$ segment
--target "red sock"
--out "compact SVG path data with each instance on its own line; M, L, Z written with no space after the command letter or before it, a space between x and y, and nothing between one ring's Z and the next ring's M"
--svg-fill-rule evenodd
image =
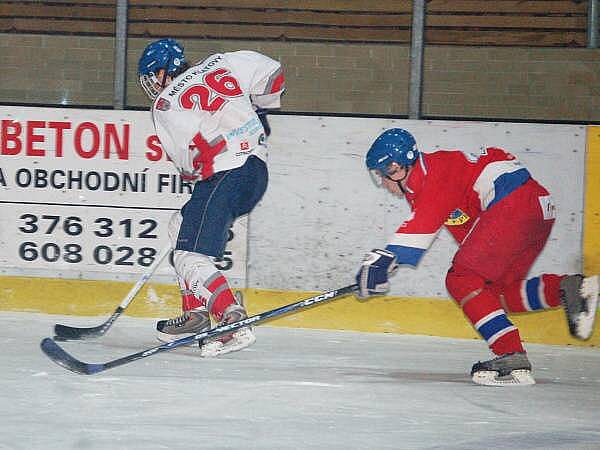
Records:
M208 302L210 312L217 320L221 320L223 313L228 306L236 302L234 295L228 284L226 279L220 272L215 279L211 281L207 288L212 294Z
M517 352L524 352L520 337L518 330L508 318L501 306L498 298L488 290L482 290L479 294L475 296L462 305L465 314L479 333L487 342L492 352L498 355Z
M565 275L543 274L542 276L531 278L527 280L521 280L510 285L502 292L506 308L511 312L523 312L550 309L561 305L559 292L560 288L560 283Z

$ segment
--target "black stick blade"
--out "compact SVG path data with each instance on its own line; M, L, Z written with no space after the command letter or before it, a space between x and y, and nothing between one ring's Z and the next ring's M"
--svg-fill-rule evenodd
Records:
M59 324L55 324L54 331L55 333L54 340L62 341L71 340L81 340L91 338L95 338L103 336L110 328L119 316L123 313L124 309L123 307L119 306L108 319L100 325L93 327L75 327Z
M104 334L105 330L104 324L96 327L87 328L73 327L68 326L60 324L56 324L54 328L54 332L55 334L54 339L59 341L76 340L81 340L89 338L94 338L102 336Z
M76 359L68 353L51 338L46 338L41 341L40 347L42 351L53 361L57 364L71 371L79 374L90 375L104 370L104 364L88 364Z

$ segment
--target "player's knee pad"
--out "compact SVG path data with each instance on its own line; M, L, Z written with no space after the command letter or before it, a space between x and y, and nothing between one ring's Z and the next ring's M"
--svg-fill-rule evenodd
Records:
M469 298L477 295L485 288L486 284L485 279L473 271L463 266L453 264L446 276L446 288L450 295L461 305Z
M196 298L203 299L209 311L218 320L220 320L223 312L228 305L235 303L235 299L225 277L214 265L212 258L206 255L198 253L179 250L174 250L174 266L177 274L187 282L189 289Z
M208 298L211 292L205 286L218 272L209 256L197 253L180 250L173 251L173 262L176 273L187 282L189 288L196 297L201 298L201 297Z

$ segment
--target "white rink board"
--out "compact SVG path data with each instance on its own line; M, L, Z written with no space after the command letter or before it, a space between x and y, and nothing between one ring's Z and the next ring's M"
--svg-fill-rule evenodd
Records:
M234 266L225 273L235 286L293 290L326 290L351 283L364 252L384 246L409 212L406 203L373 186L364 164L364 155L375 137L389 127L403 127L413 132L422 151L456 148L475 152L486 146L502 146L521 158L535 177L551 191L558 206L558 218L548 245L531 272L580 272L582 261L581 241L586 127L574 125L461 122L274 115L269 117L273 131L269 144L270 181L266 195L249 218L236 222L233 239L228 246ZM13 156L14 138L0 134L0 206L0 273L87 279L134 279L145 269L147 248L157 251L167 242L167 225L170 215L184 203L188 195L185 186L180 192L175 169L164 157L154 162L156 144L152 142L153 130L149 112L0 107L0 120L23 123L21 152ZM391 294L448 298L443 282L457 244L443 230L417 269L402 269L394 278ZM74 189L24 186L27 174L39 169L55 174L59 184L61 171L97 172L106 178L103 189ZM110 183L125 174L138 181L138 193L114 189ZM80 132L79 154L74 146L76 131L85 121L96 125L99 140L94 143L94 131L85 125ZM165 262L153 280L172 280L172 269ZM65 261L65 253L78 249L72 244L81 246L82 261ZM119 159L119 146L128 141L128 158ZM30 151L43 150L43 156L26 156L29 141ZM24 127L28 120L32 126L29 140ZM89 158L80 156L92 153L97 147L98 153ZM71 127L57 132L65 122ZM62 147L57 142L57 135L62 134ZM60 146L63 156L56 155ZM22 178L18 187L17 174Z
M550 190L557 204L558 218L547 246L532 269L532 275L543 271L562 273L581 271L582 259L581 241L582 235L583 189L586 127L575 125L497 123L292 116L272 116L270 120L273 132L270 142L269 162L271 170L269 191L251 218L249 269L249 286L288 289L323 290L353 283L353 277L364 254L371 249L384 246L408 214L407 203L374 186L364 165L364 156L373 141L383 130L394 127L406 128L413 133L421 150L428 152L440 149L459 149L478 153L479 149L490 146L502 147L515 154L526 164L533 176ZM444 284L445 276L457 247L449 233L443 230L416 269L402 268L392 280L392 295L448 297Z
M175 168L166 158L157 144L149 112L0 107L2 126L0 146L0 203L2 210L0 218L0 274L69 278L125 280L135 279L150 265L154 257L168 242L167 228L170 217L185 203L191 192L191 185L181 184ZM235 286L246 286L247 220L245 216L234 225L224 260L218 264ZM163 261L153 280L173 281L174 273L168 261Z

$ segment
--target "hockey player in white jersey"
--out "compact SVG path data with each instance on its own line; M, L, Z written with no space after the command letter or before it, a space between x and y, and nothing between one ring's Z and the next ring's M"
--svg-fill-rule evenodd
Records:
M229 230L236 218L250 212L261 198L267 187L266 140L269 130L264 111L279 107L284 87L284 77L280 63L262 54L252 51L240 51L214 54L192 66L185 59L182 46L173 39L162 39L148 44L139 61L138 73L141 86L153 101L152 116L157 135L163 147L184 179L195 182L191 198L169 222L169 235L174 249L173 260L182 294L182 316L157 322L158 339L167 342L204 331L211 327L211 317L220 325L245 319L248 315L241 299L233 293L225 277L214 265L214 259L223 256ZM214 356L242 349L252 344L255 338L250 328L243 328L232 334L201 345L203 356Z

